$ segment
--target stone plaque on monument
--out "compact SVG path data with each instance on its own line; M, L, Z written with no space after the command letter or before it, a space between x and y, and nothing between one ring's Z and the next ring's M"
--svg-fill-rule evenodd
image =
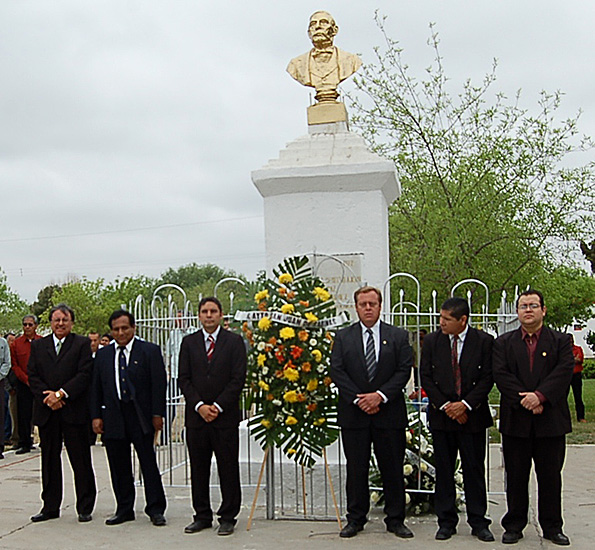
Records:
M320 277L332 295L337 307L337 312L347 311L351 320L357 319L353 298L353 294L357 289L365 284L363 277L363 268L364 254L360 253L354 253L352 254L339 254L332 256L318 256L314 253L310 260L314 271L318 277Z

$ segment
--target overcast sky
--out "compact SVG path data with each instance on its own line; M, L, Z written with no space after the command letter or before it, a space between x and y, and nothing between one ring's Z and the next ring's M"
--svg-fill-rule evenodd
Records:
M289 142L307 132L305 111L310 93L285 73L288 60L310 49L306 31L309 14L318 9L329 9L341 28L335 44L370 61L382 38L374 22L375 9L388 16L387 29L402 44L408 64L419 72L432 61L427 44L429 22L436 22L447 72L456 86L468 77L479 81L496 57L499 61L497 87L511 96L522 87L524 106L535 105L539 89L565 91L564 115L571 115L582 107L581 132L595 136L594 3L590 1L518 0L415 0L237 1L167 0L2 0L0 7L0 186L0 265L13 289L30 302L42 287L74 275L94 278L146 274L154 277L166 269L194 262L215 264L252 276L265 265L263 201L251 182L250 172L261 167Z

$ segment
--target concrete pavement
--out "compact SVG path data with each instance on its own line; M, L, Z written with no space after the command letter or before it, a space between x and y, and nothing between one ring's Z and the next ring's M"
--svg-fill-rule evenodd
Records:
M285 547L297 549L307 545L310 550L358 548L365 544L377 548L401 548L411 550L447 547L464 550L474 548L503 548L500 539L502 532L499 521L505 510L504 496L497 495L490 498L490 514L493 520L492 529L497 539L495 543L482 543L473 538L463 516L459 525L459 533L447 542L434 541L436 527L435 516L409 517L406 522L416 535L414 539L402 540L385 531L380 511L375 510L364 531L352 539L340 540L336 522L266 520L263 507L257 509L251 531L245 530L253 493L245 491L244 503L235 534L229 537L217 537L215 529L187 536L182 530L191 520L192 513L188 488L166 487L168 499L167 527L154 527L142 511L144 501L141 488L137 488L136 521L117 526L105 526L104 521L115 509L104 450L100 445L92 449L98 489L98 497L92 523L78 524L75 510L72 476L66 453L63 453L65 493L60 518L37 524L31 523L29 517L40 510L40 454L38 450L30 454L17 456L11 451L5 452L6 459L0 461L0 549L23 550L40 550L55 547L63 549L125 549L174 547L178 550L216 546L222 550L234 548L271 550ZM595 547L595 493L595 446L573 446L568 448L564 479L564 498L565 532L571 539L573 548L586 550ZM532 507L530 524L525 531L525 538L514 547L520 550L529 550L556 547L551 542L542 540ZM534 486L531 501L535 502ZM216 489L212 498L219 498ZM492 469L501 469L498 463Z

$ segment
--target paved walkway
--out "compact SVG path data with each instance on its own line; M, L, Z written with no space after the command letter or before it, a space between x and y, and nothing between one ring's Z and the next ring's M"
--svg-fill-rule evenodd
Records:
M214 530L185 536L182 528L191 521L191 509L188 488L165 488L168 496L167 527L153 527L142 511L143 504L142 489L137 500L137 521L110 527L103 523L115 510L103 447L97 446L92 449L98 487L98 496L93 522L79 525L75 514L71 471L64 452L65 494L60 519L37 524L30 523L29 517L40 510L40 451L18 456L9 451L0 463L0 549L23 550L44 550L51 548L83 550L87 548L102 549L173 548L177 550L215 547L223 549L270 550L284 548L316 550L356 548L367 545L377 548L401 548L411 550L447 547L456 549L503 548L500 539L502 530L498 522L505 510L504 497L498 496L490 499L490 514L494 521L493 531L497 539L496 543L482 543L471 537L469 527L462 521L457 535L447 542L434 541L436 526L434 517L410 518L406 521L415 533L415 539L401 540L385 531L379 514L375 512L363 532L353 539L343 540L338 537L337 524L332 522L267 521L262 508L257 509L251 531L245 531L250 504L248 494L235 534L230 537L218 537ZM568 448L564 480L565 533L571 538L573 548L588 550L595 546L595 446L576 446ZM533 509L531 523L527 528L524 539L515 547L521 550L555 548L554 544L541 539Z

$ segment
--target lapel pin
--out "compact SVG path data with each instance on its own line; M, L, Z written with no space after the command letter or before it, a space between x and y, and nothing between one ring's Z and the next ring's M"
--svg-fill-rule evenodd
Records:
M545 357L547 356L547 352L543 351L545 352L542 352L542 356Z
M383 340L383 345L386 345L387 343L387 341L385 340Z

